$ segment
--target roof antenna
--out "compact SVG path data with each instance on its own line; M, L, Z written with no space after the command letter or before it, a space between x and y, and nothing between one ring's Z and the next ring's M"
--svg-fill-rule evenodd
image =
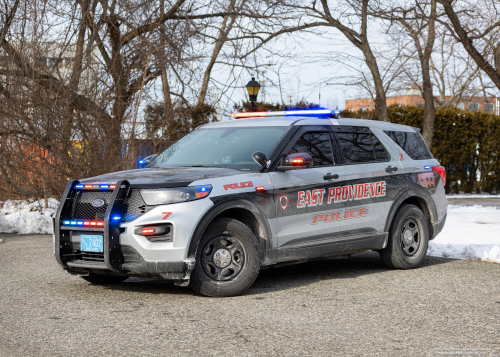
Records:
M321 106L320 102L321 100L321 84L320 82L319 89L319 101L318 104L320 108Z

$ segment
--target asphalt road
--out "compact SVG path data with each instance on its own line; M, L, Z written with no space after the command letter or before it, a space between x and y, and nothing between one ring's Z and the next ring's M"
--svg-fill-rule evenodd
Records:
M28 236L0 235L4 242L0 244L0 356L201 356L224 355L231 356L378 355L383 356L500 355L500 265L480 262L427 257L423 267L409 272L385 269L376 253L357 254L349 258L312 262L262 271L252 288L243 296L219 299L199 297L188 288L177 287L168 282L133 278L122 284L113 286L93 286L79 278L65 274L52 257L51 236Z

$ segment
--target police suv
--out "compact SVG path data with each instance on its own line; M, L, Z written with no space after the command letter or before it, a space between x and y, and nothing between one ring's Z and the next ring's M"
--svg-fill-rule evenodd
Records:
M173 280L177 285L188 286L205 296L228 296L240 294L250 287L263 267L317 258L346 255L367 250L378 251L384 263L390 268L407 269L418 267L425 257L428 244L442 229L446 219L445 170L433 157L417 129L384 122L354 119L339 119L328 110L233 114L234 120L206 124L189 133L153 159L142 169L118 172L87 179L69 181L54 219L54 253L59 264L68 272L95 284L119 283L132 276Z

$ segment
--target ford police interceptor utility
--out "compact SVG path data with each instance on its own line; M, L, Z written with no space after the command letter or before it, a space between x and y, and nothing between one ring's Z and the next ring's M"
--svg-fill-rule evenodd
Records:
M442 229L446 219L445 170L433 157L417 129L384 122L354 119L338 119L328 110L233 114L234 120L206 124L189 133L157 156L143 169L118 172L87 179L69 181L54 219L54 253L59 264L68 272L95 284L119 283L131 276L168 279L208 296L228 296L240 294L251 286L262 267L323 257L339 256L369 250L378 251L384 263L391 268L407 269L418 267L425 257L428 244Z

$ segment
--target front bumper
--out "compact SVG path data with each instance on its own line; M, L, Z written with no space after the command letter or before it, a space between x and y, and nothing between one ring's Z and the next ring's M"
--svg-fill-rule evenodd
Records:
M126 262L120 266L120 272L111 271L104 262L91 262L83 260L78 260L70 261L64 268L67 272L73 275L87 275L93 273L115 275L124 275L172 280L179 282L184 282L189 283L190 276L195 264L195 259L187 259L182 261L140 261Z
M111 217L121 212L121 201L129 187L127 181L121 181L117 183L106 212L103 228L66 227L61 225L61 217L68 217L72 209L67 198L75 184L74 180L68 183L54 220L54 253L57 261L68 273L78 275L85 275L92 273L135 276L173 280L183 285L187 284L194 266L194 259L187 256L187 249L197 223L201 216L214 204L209 200L200 200L172 205L156 207L135 220L126 222L114 222ZM151 242L143 236L139 236L134 233L136 227L145 225L167 223L173 227L173 240L168 242ZM88 253L80 251L80 234L94 234L103 235L103 253ZM172 212L165 220L165 210ZM94 231L88 233L85 229ZM196 217L193 212L199 213Z

